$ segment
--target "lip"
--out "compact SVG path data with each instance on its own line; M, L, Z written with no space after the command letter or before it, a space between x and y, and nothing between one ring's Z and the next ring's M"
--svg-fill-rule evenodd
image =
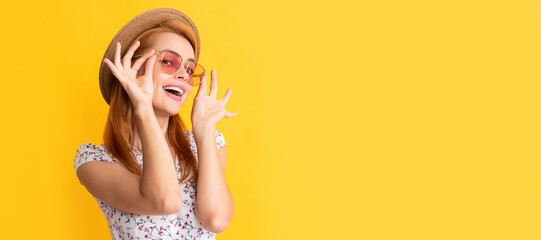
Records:
M172 99L176 101L180 101L182 100L182 96L184 95L178 96L177 96L171 93L164 90L168 96L172 98Z

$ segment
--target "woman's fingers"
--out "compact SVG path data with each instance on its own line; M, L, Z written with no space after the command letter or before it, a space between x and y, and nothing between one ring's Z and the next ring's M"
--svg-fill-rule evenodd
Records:
M134 52L138 47L140 44L139 40L138 42L137 40L128 50L124 57L123 61L124 67L128 69L131 68L131 60Z
M218 101L221 101L223 104L223 106L227 105L229 99L232 93L232 89L228 89L225 94L223 98Z
M153 73L153 69L156 57L156 55L152 55L148 60L146 63L145 68L145 74L144 76L150 79L152 79Z
M226 110L226 109L222 107L223 108L216 109L205 113L203 116L208 115L212 115L213 118L216 117L218 118L217 122L218 121L224 116L228 118L233 117L237 115L237 112L230 112Z
M227 104L230 97L232 93L232 89L228 89L223 98L218 101L222 101L224 107ZM228 118L233 117L237 115L237 112L234 112L232 113L228 111L224 108L225 113L224 116Z
M232 117L237 116L238 113L236 112L232 112L234 113L228 112L226 109L226 112L224 116L227 118L231 118Z
M120 80L122 78L118 76L120 75L120 74L115 66L109 59L105 58L104 61L108 66L111 70L112 72L116 77L116 78Z
M211 70L211 79L210 92L209 96L213 98L211 99L216 99L218 85L217 87L217 79L216 70L212 69L214 70Z
M198 98L204 94L206 95L206 73L204 73L202 77L201 82L199 85L199 86L198 90L195 96L195 98Z
M134 70L139 71L139 70L141 66L146 60L154 54L154 50L150 50L150 51L146 53L140 58L135 61L133 67Z
M121 58L120 53L121 46L119 42L116 43L115 57L114 62L117 69L123 69L120 61Z

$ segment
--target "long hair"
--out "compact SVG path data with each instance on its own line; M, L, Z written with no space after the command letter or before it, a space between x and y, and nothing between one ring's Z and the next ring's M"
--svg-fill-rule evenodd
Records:
M128 170L137 175L142 176L143 171L137 162L135 155L131 148L134 135L133 131L136 123L134 108L127 93L115 77L113 84L113 88L108 116L103 137L104 144L110 154L122 163ZM169 118L169 122L167 132L168 139L179 159L179 164L181 171L181 177L179 184L183 182L197 179L197 162L186 137L185 125L179 114L175 114ZM172 32L184 37L185 28L179 23L172 21L166 21L145 32L138 37L140 45L133 55L140 54L149 47L151 37L158 33L165 32ZM193 47L195 43L191 43Z

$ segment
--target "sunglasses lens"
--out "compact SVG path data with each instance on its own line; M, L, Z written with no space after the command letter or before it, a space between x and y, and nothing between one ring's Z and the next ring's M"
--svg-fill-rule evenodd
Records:
M165 52L163 53L163 57L161 63L162 69L165 73L170 74L174 74L180 67L182 62L182 58L179 56L170 52Z
M190 73L190 80L188 83L194 86L199 84L204 73L205 73L205 69L200 65L192 62L188 67L192 73L191 75Z
M182 62L182 57L174 52L165 51L162 58L161 63L162 69L164 73L170 74L174 74L180 69ZM193 86L198 85L201 81L201 76L205 74L205 69L200 65L192 61L186 61L185 66L186 71L189 75L188 84Z

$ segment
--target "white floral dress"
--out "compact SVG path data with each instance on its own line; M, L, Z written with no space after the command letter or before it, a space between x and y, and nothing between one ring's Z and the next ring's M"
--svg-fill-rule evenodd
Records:
M113 239L184 239L188 240L205 239L215 239L215 233L209 231L202 227L195 215L195 206L197 183L192 180L183 184L179 184L179 188L183 202L181 210L175 214L165 215L140 215L122 211L94 197L106 218L111 235ZM96 145L89 143L83 143L77 150L74 162L75 171L83 164L90 161L101 161L105 162L123 164L107 152L104 144ZM197 153L197 149L192 131L187 129L186 135L195 158L198 159ZM220 131L216 130L216 140L218 149L225 145L225 140ZM135 155L140 166L143 167L142 155L136 148L132 146ZM176 165L177 177L180 181L180 167L177 160Z

